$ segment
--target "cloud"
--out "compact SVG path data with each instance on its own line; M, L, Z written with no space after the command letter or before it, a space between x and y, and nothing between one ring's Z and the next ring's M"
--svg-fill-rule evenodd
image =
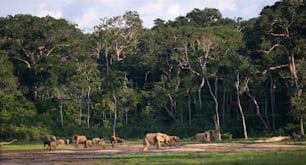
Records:
M203 3L205 7L212 8L216 8L220 10L221 12L223 11L230 10L228 11L233 11L237 10L238 0L205 0L207 1L203 1L205 2Z
M61 18L63 15L62 11L54 9L49 8L49 5L45 4L47 3L43 3L39 5L37 13L38 16L43 17L47 15L51 16L55 18Z
M168 16L169 17L167 18L172 20L179 16L180 14L181 9L179 5L175 4L170 6L169 5L167 12L166 12Z
M173 20L177 17L184 16L189 12L196 8L202 9L207 8L217 8L222 13L223 17L235 18L240 17L247 19L258 16L264 6L273 4L278 0L145 0L147 1L141 0L46 0L42 1L36 0L11 0L9 1L4 1L0 7L0 16L19 14L31 14L37 16L44 16L49 15L58 18L64 18L77 24L78 24L80 29L92 28L100 23L100 18L108 17L110 18L116 16L122 15L127 11L137 11L143 21L143 25L149 28L153 26L155 19L159 18L166 21Z
M81 16L79 19L75 20L79 26L81 30L88 31L92 31L94 27L92 27L99 24L94 24L100 19L99 14L96 10L90 10L90 9L82 15Z
M198 0L178 0L174 1L168 0L156 0L154 1L152 0L145 3L139 3L137 8L134 10L138 11L143 21L143 25L146 27L152 27L154 23L154 21L158 18L162 19L166 21L173 20L178 17L180 16L184 16L195 8L202 8L205 6Z

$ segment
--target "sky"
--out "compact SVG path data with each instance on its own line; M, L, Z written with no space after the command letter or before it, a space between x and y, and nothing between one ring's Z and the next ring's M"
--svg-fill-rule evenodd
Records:
M43 17L47 15L57 18L63 18L77 25L83 31L91 31L95 25L99 25L101 18L110 18L123 15L127 11L137 11L143 22L143 26L150 29L154 24L154 20L158 18L162 19L166 21L173 20L177 17L181 16L185 16L194 9L215 8L221 12L223 17L233 18L242 17L244 21L252 18L257 17L264 6L272 5L278 0L1 0L0 9L0 17L6 17L7 15L24 14L29 14L36 16Z

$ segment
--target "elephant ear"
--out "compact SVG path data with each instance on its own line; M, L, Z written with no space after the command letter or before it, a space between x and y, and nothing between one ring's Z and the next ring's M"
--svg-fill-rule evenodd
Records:
M161 135L156 135L155 137L156 141L164 141L164 137Z
M164 141L167 142L171 141L171 138L170 137L165 135L164 137Z

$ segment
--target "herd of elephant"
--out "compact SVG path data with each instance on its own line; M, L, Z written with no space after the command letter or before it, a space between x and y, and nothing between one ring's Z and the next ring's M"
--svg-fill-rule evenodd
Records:
M77 149L79 145L80 144L84 145L84 148L91 148L93 144L94 145L97 145L102 148L105 149L106 144L104 140L99 138L94 138L90 140L84 135L74 135L70 138L65 140L63 139L57 139L56 136L52 135L46 135L43 140L44 148L45 149L46 144L47 146L47 150L53 151L58 145L70 144L74 144ZM148 151L150 146L157 146L157 149L160 149L162 143L169 146L175 146L177 142L181 139L177 136L173 136L165 134L165 133L158 132L156 133L147 133L144 137L143 139L144 151ZM207 142L211 141L212 136L211 136L209 131L208 131L201 133L197 133L194 138L196 142ZM115 136L111 136L110 138L110 142L113 148L114 146L115 148L115 144L119 143L123 143L123 139Z
M91 140L90 140L84 135L73 135L72 137L65 140L63 139L57 139L56 136L52 135L46 135L43 139L44 149L50 150L51 151L55 149L56 149L57 146L67 144L74 144L76 149L77 148L78 148L80 143L81 144L84 145L84 148L91 148L93 144L94 145L98 145L102 148L105 149L106 144L104 140L99 138L94 138ZM116 143L122 143L123 141L124 140L118 137L112 136L110 138L110 142L112 145L112 147L114 147ZM46 147L47 144L47 149Z

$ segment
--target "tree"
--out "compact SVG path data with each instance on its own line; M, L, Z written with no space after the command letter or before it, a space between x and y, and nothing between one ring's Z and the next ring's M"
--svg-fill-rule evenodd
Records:
M105 37L102 41L97 43L97 53L99 53L101 48L105 48L105 56L108 56L109 46L112 46L114 51L115 51L115 56L113 56L111 60L113 59L119 62L124 58L122 55L122 51L129 47L132 48L136 46L137 42L137 34L142 27L142 22L137 12L128 11L122 16L118 16L111 18L105 18L101 19L102 23L95 28L97 33L102 35L100 37Z
M305 56L302 50L304 49L305 41L305 26L301 23L305 21L305 17L302 16L305 15L305 6L304 2L297 0L284 0L284 1L275 3L274 5L265 7L260 14L260 16L256 24L257 29L260 33L263 39L258 43L261 50L256 50L262 53L267 54L271 56L275 56L280 59L287 58L287 64L283 63L279 64L276 66L270 66L262 73L264 74L269 71L286 67L289 67L290 79L288 79L295 88L295 94L292 96L297 99L301 99L303 94L303 87L297 67L297 61ZM301 134L304 134L303 125L304 121L304 117L302 114L299 119L300 121ZM297 103L302 101L298 101Z
M216 23L218 20L222 18L222 15L218 9L210 8L206 8L202 10L196 8L189 13L187 13L186 18L190 20L192 22L194 22L200 26L204 27L208 27Z
M32 94L32 99L35 101L50 94L49 91L38 91L43 87L45 83L52 86L58 77L56 74L52 73L54 67L58 66L58 63L65 62L69 55L74 38L77 33L81 33L75 27L75 25L69 24L66 20L62 19L57 20L49 16L41 18L28 15L17 15L13 16L9 16L3 20L3 25L7 25L1 27L1 37L6 38L6 43L4 49L8 50L10 57L14 63L19 77L19 81L23 82L22 86L30 91L28 94Z

